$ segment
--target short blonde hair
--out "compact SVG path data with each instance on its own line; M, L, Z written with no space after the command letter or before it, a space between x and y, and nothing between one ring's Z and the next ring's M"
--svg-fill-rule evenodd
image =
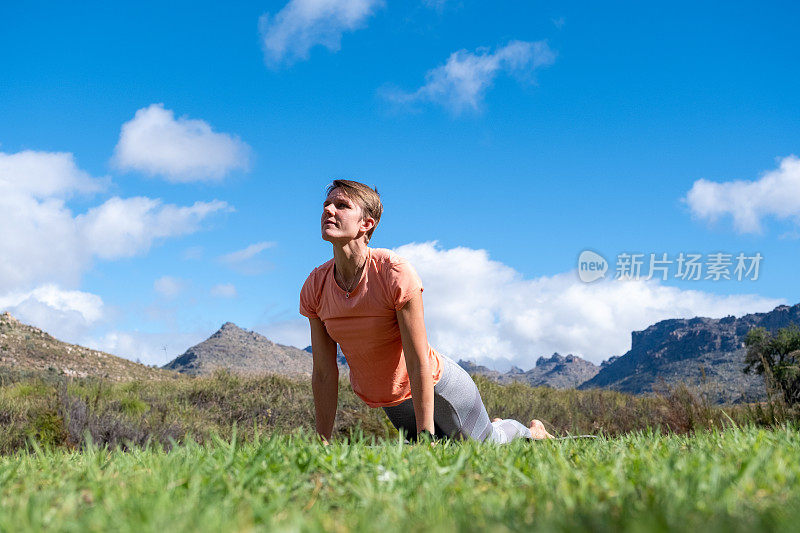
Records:
M336 179L327 187L326 196L330 194L335 189L339 188L362 208L363 216L362 220L368 216L375 220L375 225L366 233L367 241L369 241L381 217L383 209L382 203L377 188L372 188L363 183L351 180Z

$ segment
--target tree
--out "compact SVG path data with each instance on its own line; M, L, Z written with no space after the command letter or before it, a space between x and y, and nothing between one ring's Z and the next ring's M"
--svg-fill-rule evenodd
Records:
M756 373L764 376L768 388L777 389L782 395L788 405L800 404L800 327L793 324L772 335L763 327L755 328L749 331L745 339L747 349L744 372Z

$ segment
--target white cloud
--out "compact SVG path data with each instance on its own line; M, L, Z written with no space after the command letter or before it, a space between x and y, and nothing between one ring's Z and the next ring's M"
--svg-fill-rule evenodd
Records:
M749 295L724 296L660 285L657 281L602 281L589 284L580 282L575 271L527 280L518 272L504 264L490 259L486 251L466 248L440 249L435 242L400 246L395 251L413 264L424 283L426 325L431 345L451 357L469 359L486 364L515 364L525 369L533 367L538 357L556 352L580 355L595 363L630 350L631 331L640 330L663 319L702 316L719 318L730 314L739 315L770 310L784 301Z
M183 353L190 347L206 339L210 333L206 332L178 332L156 333L133 331L115 331L106 332L102 337L85 338L83 344L88 347L99 350L134 361L138 360L145 364L162 366Z
M380 7L384 4L383 0L291 0L274 16L263 14L259 21L266 62L274 66L283 62L288 63L308 58L310 49L317 45L322 45L334 52L340 50L342 34L363 27L367 19Z
M12 154L0 152L0 210L2 217L0 228L0 241L2 248L0 255L0 294L11 289L30 288L35 282L52 281L73 285L82 270L85 260L76 250L79 246L79 240L71 213L65 206L65 199L77 194L97 192L105 187L107 180L94 178L78 168L71 153L38 152L29 150Z
M555 55L545 41L531 42L514 41L492 52L487 48L479 48L474 53L463 49L452 53L445 64L429 71L425 76L426 83L415 92L409 93L397 90L385 90L384 95L389 99L400 104L412 104L418 102L425 102L443 105L456 115L468 109L479 110L485 94L500 73L506 72L522 78L529 77L535 69L552 64L555 59Z
M0 152L0 196L27 196L39 199L52 197L67 198L76 193L92 193L102 191L107 185L109 180L94 178L78 168L71 153L59 152L40 152L28 150L12 154Z
M186 286L186 282L184 280L170 276L162 276L154 281L154 289L159 295L169 299L174 298L182 292Z
M95 259L114 259L142 254L161 239L189 234L199 230L202 221L214 213L232 209L224 201L198 202L190 206L177 206L146 197L124 198L114 197L75 216L65 202L74 195L102 192L109 180L94 178L77 167L72 154L27 151L14 154L0 153L0 247L0 311L9 311L21 321L38 327L59 339L101 349L134 359L164 363L163 345L170 346L170 359L205 337L198 333L144 334L112 331L100 339L94 338L99 327L108 326L111 312L98 295L68 288L79 284L81 276ZM155 285L165 294L175 292L166 279Z
M263 335L275 343L297 347L302 349L310 345L310 329L308 319L304 318L277 321L266 324L257 325L253 330Z
M713 222L729 214L733 219L734 228L741 233L762 233L762 219L770 215L780 219L793 219L796 224L800 224L800 158L791 155L781 160L779 168L768 172L756 181L746 181L742 180L718 183L702 179L696 181L684 199L694 216Z
M225 284L220 284L213 286L210 290L210 294L213 296L223 298L233 298L237 296L237 291L235 286L230 283Z
M0 310L9 312L22 322L39 328L62 340L75 342L92 327L104 319L104 305L102 299L95 294L74 290L65 290L53 284L46 284L26 292L14 291L0 297Z
M262 241L248 246L244 249L240 250L221 256L221 260L226 263L238 263L252 258L261 252L275 245L275 243L273 242Z
M0 212L4 213L0 227L0 239L3 251L0 255L0 294L6 291L49 281L70 285L75 285L89 262L89 256L83 248L81 237L71 213L62 200L54 198L41 201L27 195L0 195Z
M140 359L143 363L162 365L183 353L187 348L200 342L209 336L210 331L152 333L148 332L112 330L97 337L93 332L108 323L108 310L100 296L86 292L74 290L66 290L52 284L47 284L26 292L16 291L0 296L0 312L8 311L20 321L39 328L60 340L85 346L132 360Z
M0 211L3 216L0 232L2 251L0 255L0 295L13 291L27 291L40 284L53 283L63 286L75 286L94 258L111 259L134 256L146 252L157 240L188 234L199 230L201 221L213 213L230 209L226 203L218 201L196 203L186 207L164 204L159 200L141 197L124 199L115 197L75 217L66 204L66 198L76 194L101 190L105 181L93 178L77 168L71 154L26 151L15 154L0 153Z
M173 111L165 109L163 104L153 104L137 111L133 119L123 124L112 161L119 168L125 170L137 170L150 175L164 175L169 182L215 181L223 178L233 169L247 169L249 165L250 147L233 135L214 132L209 124L202 120L181 117L175 120Z
M210 214L230 209L227 203L216 200L209 202L197 202L191 206L162 205L160 200L143 197L138 197L123 199L115 196L100 206L91 209L84 215L78 216L76 220L83 234L91 252L101 258L112 259L137 255L148 250L155 240L194 233L200 228L200 222Z
M221 256L219 260L237 272L248 275L254 275L259 274L268 269L270 265L267 261L263 260L258 257L260 253L267 249L275 246L275 242L263 241L250 245L243 249Z

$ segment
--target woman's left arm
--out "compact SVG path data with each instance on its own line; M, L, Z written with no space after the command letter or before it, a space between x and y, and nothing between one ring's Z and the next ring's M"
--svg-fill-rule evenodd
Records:
M415 296L396 311L407 369L409 375L418 433L423 430L428 430L431 434L435 434L434 417L434 386L428 353L429 347L424 320L423 302L421 293Z

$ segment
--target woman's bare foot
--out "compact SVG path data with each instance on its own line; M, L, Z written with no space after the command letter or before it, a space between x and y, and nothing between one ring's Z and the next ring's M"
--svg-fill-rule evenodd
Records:
M501 418L497 417L492 419L492 422L498 422L502 420Z
M530 424L530 429L531 437L538 440L543 439L550 439L555 438L548 432L547 432L543 424L540 420L533 419Z

